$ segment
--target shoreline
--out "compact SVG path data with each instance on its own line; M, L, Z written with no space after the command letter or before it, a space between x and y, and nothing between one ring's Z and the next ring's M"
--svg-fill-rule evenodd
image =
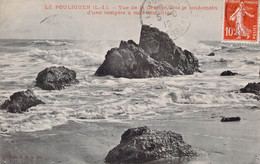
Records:
M78 123L70 120L67 124L54 127L49 130L39 131L28 133L20 133L14 134L9 137L1 136L0 145L5 148L5 152L0 152L1 163L80 163L104 163L104 159L109 151L119 143L121 135L129 128L147 125L152 129L161 130L170 130L181 134L185 142L191 145L202 153L198 158L187 160L177 160L179 164L195 164L199 163L226 164L234 163L239 164L256 164L260 162L260 147L255 144L260 142L260 132L257 128L260 122L260 111L252 111L250 112L238 113L243 119L239 122L224 123L220 122L219 118L205 118L201 119L193 118L170 120L157 119L141 121L133 121L129 123L109 122L84 122ZM163 163L167 161L171 163L176 163L176 159L160 159L162 160L149 162L152 163ZM232 114L236 114L233 110Z

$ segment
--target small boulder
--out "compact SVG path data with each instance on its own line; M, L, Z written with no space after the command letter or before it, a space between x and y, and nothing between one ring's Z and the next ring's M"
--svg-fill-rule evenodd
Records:
M64 88L64 86L67 86L73 84L78 83L78 81L76 78L76 72L65 67L64 66L58 67L52 66L54 67L47 68L42 71L39 73L38 74L36 80L36 86L40 87L41 89L48 90L59 90Z
M238 73L232 72L229 70L223 72L219 75L222 76L233 76L238 75Z
M240 92L243 93L252 93L257 95L260 96L260 82L256 83L255 82L253 83L248 83L245 87L240 89Z
M207 55L208 56L215 56L215 53L213 52Z
M239 117L223 117L221 120L221 122L230 122L235 121L239 121L242 119Z
M184 142L181 135L170 131L160 131L152 130L145 126L144 127L132 128L125 131L121 138L120 144L111 150L109 152L105 159L106 162L111 163L141 163L156 160L163 158L174 157L193 157L198 156L196 152L192 150L191 146Z
M10 96L10 100L6 100L1 106L0 108L3 109L7 110L8 112L15 113L21 113L27 111L28 108L39 105L40 104L46 104L37 98L34 94L32 90L29 89L26 91L17 92Z

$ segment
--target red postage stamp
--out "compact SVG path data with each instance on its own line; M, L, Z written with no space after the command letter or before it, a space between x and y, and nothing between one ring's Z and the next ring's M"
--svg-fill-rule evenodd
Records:
M223 41L225 42L252 43L258 43L259 39L258 28L258 4L259 4L258 0L225 0L224 13L223 34Z

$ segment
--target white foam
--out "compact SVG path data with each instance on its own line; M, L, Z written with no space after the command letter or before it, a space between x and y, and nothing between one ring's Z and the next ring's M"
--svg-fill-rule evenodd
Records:
M255 82L258 77L260 57L257 53L250 54L240 53L216 53L216 56L210 57L203 55L198 56L199 60L205 67L205 72L187 76L183 76L179 75L171 77L140 79L115 78L111 76L101 77L93 76L98 66L94 64L101 64L104 58L104 53L91 53L86 50L80 49L74 46L69 49L65 49L61 46L51 47L54 49L42 49L31 46L31 50L27 52L15 53L3 53L3 57L1 57L1 62L10 64L10 66L3 67L1 74L2 77L1 82L5 87L1 92L1 102L3 102L11 95L15 92L27 89L32 87L37 97L46 103L32 108L23 114L14 114L0 111L0 124L2 133L28 132L49 129L55 126L64 124L71 120L79 122L86 121L110 122L114 121L147 120L160 117L181 117L200 116L199 113L211 110L221 111L228 107L241 108L246 110L250 106L257 106L257 100L255 100L253 94L244 94L236 92L250 82ZM80 81L80 83L58 91L45 91L34 87L34 82L38 72L51 65L65 65L72 69L76 67L77 77ZM225 77L220 77L219 74L228 69L242 74L245 76ZM198 45L204 52L216 49L212 46ZM246 64L245 60L250 61L256 61L255 65ZM9 63L11 58L15 62ZM223 63L226 64L224 68Z
M50 50L45 50L35 49L29 52L29 54L30 54L37 57L42 59L53 64L66 65L70 66L77 65L82 65L87 66L101 64L103 60L103 56L102 58L101 55L93 53L78 49L74 49Z
M72 44L67 42L61 41L57 41L43 40L36 40L38 41L32 41L34 42L31 44L36 45L53 46L61 46L68 45L72 45Z

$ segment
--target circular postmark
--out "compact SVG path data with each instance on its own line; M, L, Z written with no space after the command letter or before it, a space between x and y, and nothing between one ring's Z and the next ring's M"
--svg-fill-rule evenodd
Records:
M142 5L140 11L140 16L141 24L143 25L147 25L155 27L162 31L167 32L170 37L174 40L182 36L186 33L189 28L191 24L191 12L189 3L185 0L145 0Z

